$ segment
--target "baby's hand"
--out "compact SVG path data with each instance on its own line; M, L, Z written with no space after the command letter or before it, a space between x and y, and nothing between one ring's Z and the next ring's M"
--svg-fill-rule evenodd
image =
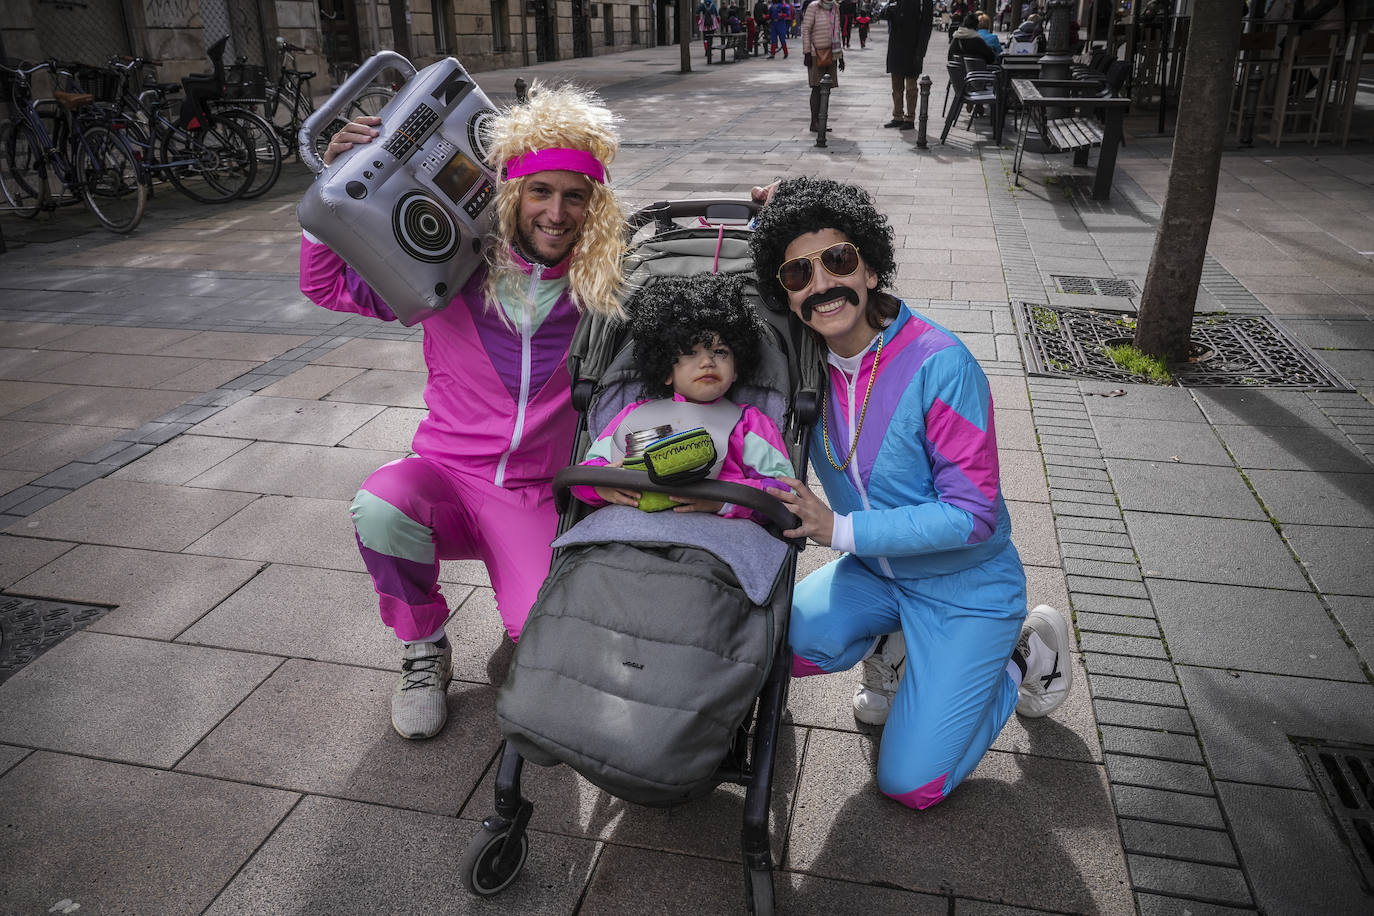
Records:
M672 511L680 513L691 512L702 512L716 514L723 508L724 503L705 499L683 497L670 495L669 499L678 504Z
M625 505L637 508L642 495L637 491L616 487L594 487L595 491L600 498L608 503L613 504ZM606 467L621 467L623 463L623 457L608 463Z

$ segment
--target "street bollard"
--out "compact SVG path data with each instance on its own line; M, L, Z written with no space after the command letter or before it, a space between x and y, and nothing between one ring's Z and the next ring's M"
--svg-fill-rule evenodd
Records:
M1251 74L1243 101L1242 124L1239 145L1245 148L1253 147L1255 124L1263 76L1263 70L1256 64Z
M517 103L524 103L528 102L528 96L527 92L528 88L526 81L522 78L517 78L514 84L515 94Z
M928 149L927 136L928 112L932 81L929 75L922 74L919 81L919 109L917 143L917 149Z
M818 129L816 143L816 147L826 147L828 112L828 106L830 94L835 82L830 73L826 72L822 77L820 83L820 98L817 121Z

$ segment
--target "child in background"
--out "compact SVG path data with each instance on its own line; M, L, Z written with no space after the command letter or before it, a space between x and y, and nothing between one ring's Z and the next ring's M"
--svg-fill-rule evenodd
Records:
M738 382L747 382L757 366L764 325L744 296L744 276L700 274L692 277L662 277L628 302L634 368L643 386L641 397L620 411L591 446L582 464L589 466L619 466L624 462L627 435L668 425L674 434L700 427L710 433L718 457L708 477L762 489L788 489L775 478L795 475L781 434L772 419L753 406L736 404L726 397ZM593 507L609 504L640 506L640 492L610 487L574 486L571 493ZM672 496L675 512L712 512L728 518L752 518L753 511L731 504Z

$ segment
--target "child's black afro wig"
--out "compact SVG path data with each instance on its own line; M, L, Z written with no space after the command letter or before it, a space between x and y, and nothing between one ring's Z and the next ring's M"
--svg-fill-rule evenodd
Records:
M747 382L758 365L764 324L744 295L747 278L744 274L702 274L688 276L664 276L656 278L632 297L626 306L631 334L634 340L633 363L647 397L671 397L673 388L665 383L679 356L692 351L697 344L708 344L716 334L733 351L738 382Z
M760 212L751 240L751 253L755 263L759 292L766 303L780 312L788 310L788 295L776 278L787 248L800 235L827 229L838 230L855 244L868 268L878 275L877 293L887 290L895 275L895 263L893 231L886 217L877 209L868 193L858 186L815 177L800 177L781 181L769 202Z

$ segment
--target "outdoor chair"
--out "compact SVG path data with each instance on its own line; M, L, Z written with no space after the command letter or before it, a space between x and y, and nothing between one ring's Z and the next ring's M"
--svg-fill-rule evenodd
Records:
M994 143L1001 144L1001 108L1000 73L987 67L980 58L962 58L962 62L948 61L947 66L950 83L954 88L954 99L948 110L940 141L944 143L950 130L965 106L969 106L971 110L969 125L971 130L974 116L973 111L980 105L986 106L990 117Z

